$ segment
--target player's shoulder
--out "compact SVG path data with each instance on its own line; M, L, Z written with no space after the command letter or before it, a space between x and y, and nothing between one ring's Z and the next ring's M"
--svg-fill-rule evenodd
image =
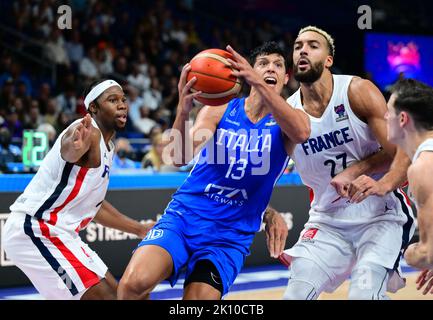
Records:
M225 112L228 107L229 103L227 103L222 105L216 106L212 106L206 105L202 107L199 113L199 114L201 117L221 119Z
M383 95L374 83L369 80L360 77L354 76L349 86L348 91L348 99L353 111L360 117L363 119L367 119L372 116L377 116L382 117L387 110L386 102Z
M375 84L371 81L367 79L362 78L358 76L353 76L349 86L349 92L356 93L361 93L366 91L367 90L378 90L378 89Z
M429 185L433 187L433 179L431 179L433 172L433 166L431 165L433 162L433 152L429 151L430 152L424 152L420 153L419 157L409 166L408 171L408 176L409 180L413 183L424 185Z
M433 159L433 151L424 151L419 154L419 155L417 159L411 164L410 169L412 171L415 173L420 174L428 172L433 172L433 165L432 167Z

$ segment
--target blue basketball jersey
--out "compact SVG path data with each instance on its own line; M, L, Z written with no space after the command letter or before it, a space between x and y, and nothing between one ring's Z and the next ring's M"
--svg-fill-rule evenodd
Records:
M203 218L242 232L253 233L259 230L263 214L268 204L275 184L285 169L289 160L284 146L283 132L270 113L255 124L251 122L245 112L244 106L245 98L235 98L229 103L212 139L207 142L196 159L196 163L186 180L173 196L173 200L169 206L175 207L179 206Z

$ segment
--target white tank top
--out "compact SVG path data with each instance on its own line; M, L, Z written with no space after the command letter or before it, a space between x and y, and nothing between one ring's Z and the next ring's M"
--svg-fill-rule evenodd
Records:
M413 163L417 160L421 153L426 151L429 152L433 152L433 138L428 138L430 139L427 139L419 145L412 159L412 163ZM410 191L410 184L409 187L409 195L412 201L416 204L415 198Z
M371 196L358 204L349 203L347 198L341 198L330 183L333 177L347 167L379 150L380 146L368 125L357 117L351 109L348 96L348 89L353 76L343 75L333 75L333 92L328 105L320 119L307 114L311 121L311 133L309 139L303 143L297 144L292 155L297 170L304 184L310 188L311 201L310 222L329 222L334 224L340 219L342 224L351 223L364 223L396 207L396 197L391 194L384 197ZM301 93L299 89L286 101L295 108L304 110L301 100ZM377 175L372 178L378 179L383 175ZM396 220L405 219L405 214Z
M111 167L114 154L114 144L110 140L110 150L108 150L102 135L100 141L101 163L98 168L85 168L67 162L62 159L60 152L62 138L69 126L59 136L51 150L47 154L37 172L24 191L10 207L11 213L20 212L43 220L68 232L77 232L86 226L94 217L99 209L107 191L109 179L109 171ZM96 123L92 118L92 125L99 129ZM80 121L80 119L74 122L71 126Z
M419 145L412 159L412 163L414 163L418 158L422 152L427 151L433 151L433 138L429 138L427 139Z

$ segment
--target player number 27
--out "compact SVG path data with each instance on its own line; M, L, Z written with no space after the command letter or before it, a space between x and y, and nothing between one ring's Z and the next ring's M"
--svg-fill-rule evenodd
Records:
M235 180L239 180L243 178L245 174L245 170L247 166L248 163L246 159L240 159L236 161L236 157L230 157L230 163L229 168L225 176L225 178L230 178Z
M325 161L324 164L326 166L330 165L331 167L331 176L332 178L335 177L336 173L335 169L336 171L337 162L331 159L329 159ZM343 154L340 154L335 157L336 159L341 161L343 170L346 169L347 165L346 159L347 161L347 154L345 153L341 153Z

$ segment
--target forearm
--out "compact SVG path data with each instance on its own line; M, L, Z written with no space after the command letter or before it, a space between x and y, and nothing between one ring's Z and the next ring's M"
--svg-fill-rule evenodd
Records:
M347 168L345 170L349 171L351 176L356 177L363 175L372 175L380 173L384 173L388 171L392 162L392 159L382 148L381 150L371 155L366 158L351 165Z
M128 233L139 235L142 230L142 226L141 223L122 214L107 201L104 200L102 204L100 209L96 215L94 221L104 226L122 231Z
M411 162L405 153L401 149L397 149L397 151L393 161L392 162L389 170L378 182L383 185L386 191L390 192L402 186L407 180L407 170Z
M309 119L305 112L292 108L282 97L275 93L271 87L267 86L263 81L254 86L261 96L265 105L268 105L271 109L273 116L289 139L294 143L301 143L307 140L311 131Z

